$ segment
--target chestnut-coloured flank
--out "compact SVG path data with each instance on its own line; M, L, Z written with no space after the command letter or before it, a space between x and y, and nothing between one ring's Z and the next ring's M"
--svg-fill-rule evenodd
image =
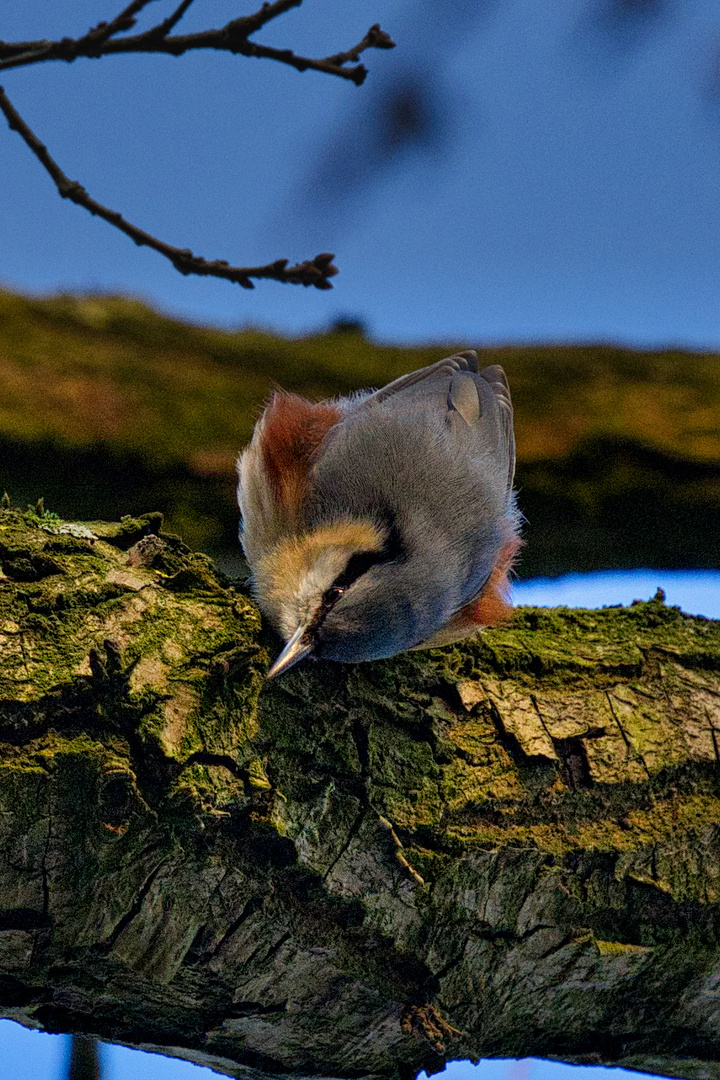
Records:
M480 628L510 622L514 610L509 600L510 581L509 576L518 553L523 544L522 539L516 536L507 541L502 547L488 579L478 596L463 607L439 630L427 641L415 648L439 647L467 637Z
M510 583L509 576L516 557L523 543L520 538L515 537L503 545L489 578L479 596L463 608L455 617L470 626L491 626L511 620L513 609L509 599Z
M341 410L332 402L313 403L298 395L277 390L272 396L263 417L260 449L265 475L276 497L293 518L297 516L304 503L309 488L309 470L314 456L327 432L343 415Z

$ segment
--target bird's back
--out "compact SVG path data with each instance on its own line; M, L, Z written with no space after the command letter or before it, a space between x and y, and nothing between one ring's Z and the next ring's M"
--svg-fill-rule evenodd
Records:
M342 514L377 518L397 531L407 558L404 573L423 578L407 586L428 591L433 571L438 589L456 609L475 596L489 575L505 540L516 527L512 480L515 465L511 405L504 374L497 365L478 373L466 353L410 375L366 398L346 404L344 417L325 437L312 470L309 522L312 526ZM417 566L410 557L430 552L435 566L431 567L426 558Z

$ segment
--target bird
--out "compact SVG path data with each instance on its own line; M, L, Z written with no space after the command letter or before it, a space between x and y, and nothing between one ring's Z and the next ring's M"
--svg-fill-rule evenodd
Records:
M307 657L350 663L386 658L405 651L448 644L510 619L509 577L521 545L521 516L514 491L515 446L511 397L505 373L498 364L481 368L475 351L466 350L396 379L380 389L363 391L333 400L313 402L295 394L275 389L256 424L250 442L238 459L239 536L251 573L251 587L258 605L286 643L266 675L272 679Z

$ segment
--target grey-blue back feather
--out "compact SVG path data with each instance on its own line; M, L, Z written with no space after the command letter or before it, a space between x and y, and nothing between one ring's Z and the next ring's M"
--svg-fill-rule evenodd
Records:
M372 640L374 657L389 655L427 639L480 591L492 569L516 515L512 490L514 451L510 397L502 369L496 366L478 372L476 354L461 354L400 379L368 397L344 402L345 416L326 436L313 470L308 522L311 527L347 514L374 518L396 530L403 548L401 559L372 568L352 586L325 622L319 654L352 661L358 651L367 660L367 641Z

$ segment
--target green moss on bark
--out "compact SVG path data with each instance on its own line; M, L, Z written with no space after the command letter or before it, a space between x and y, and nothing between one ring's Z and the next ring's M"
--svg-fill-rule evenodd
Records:
M713 987L720 974L720 774L720 624L683 615L661 600L595 612L521 610L513 625L459 646L356 667L308 662L268 685L262 679L274 644L247 595L173 537L160 535L157 516L83 528L6 510L0 522L0 1010L28 1024L172 1051L250 1080L283 1076L404 1078L454 1057L533 1055L620 1064L686 1076L720 1076L720 1045Z

